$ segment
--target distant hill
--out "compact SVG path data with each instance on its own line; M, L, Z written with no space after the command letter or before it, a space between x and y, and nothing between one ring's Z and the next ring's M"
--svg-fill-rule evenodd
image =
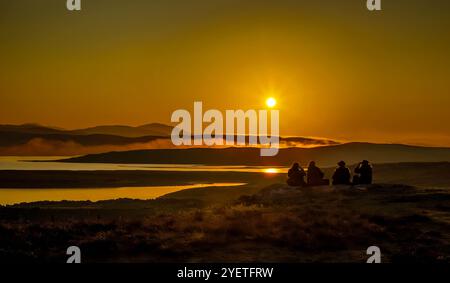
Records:
M153 141L161 138L157 136L127 137L119 136L115 135L101 134L77 135L72 135L63 133L47 134L38 134L15 132L1 132L0 147L14 146L24 144L33 139L40 139L53 142L73 142L79 145L84 146L120 145L126 145L138 143L144 143Z
M97 134L104 135L112 135L126 137L160 136L165 137L170 136L172 130L172 126L159 123L151 123L136 127L121 125L104 125L82 129L70 130L49 127L36 124L10 125L0 125L0 132L8 132L34 134L55 134L78 135L93 135Z
M36 124L24 124L20 125L0 125L0 133L5 132L23 133L32 134L53 134L62 133L65 131L63 130L49 127Z
M252 165L287 166L296 161L305 166L309 161L314 160L321 166L334 166L338 160L344 160L349 164L355 163L367 159L374 163L420 162L435 162L450 161L450 148L437 148L412 146L393 144L349 143L337 145L309 148L289 148L281 149L276 157L260 157L260 150L256 148L233 148L219 149L205 148L140 150L94 154L62 160L66 162L116 163L165 164L194 164L217 165Z
M170 148L174 147L170 139L170 135L172 130L172 126L158 123L152 123L136 127L120 125L105 125L82 129L68 130L43 126L35 124L13 125L0 125L0 155L36 156L45 155L56 155L67 156L80 155L113 151L122 151L142 149ZM279 142L285 147L309 147L339 144L339 142L331 140L318 138L298 137L282 137Z
M89 135L96 134L113 135L127 137L133 137L154 136L165 137L170 136L173 127L158 123L152 123L144 125L135 127L129 126L117 125L113 125L99 126L83 129L68 131L68 133L76 135Z
M169 138L172 127L164 124L153 123L136 127L126 126L101 126L84 129L72 130L68 130L43 126L35 124L11 125L0 125L0 155L9 156L42 156L53 155L70 156L106 152L116 150L126 150L156 148L164 148L171 145Z

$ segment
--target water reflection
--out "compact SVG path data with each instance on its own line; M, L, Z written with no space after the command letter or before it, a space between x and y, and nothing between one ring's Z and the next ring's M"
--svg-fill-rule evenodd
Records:
M281 173L286 173L289 168L268 166L212 166L193 164L124 164L102 163L76 163L50 162L52 161L69 157L8 157L0 156L0 170L55 170L84 171L107 170L137 170L160 171L193 171L216 172L247 172L268 173L272 174ZM49 162L32 162L36 160L43 160Z
M87 201L85 200L95 201L115 199L125 198L145 200L150 199L154 199L161 196L178 191L188 189L208 187L229 187L245 185L245 183L213 183L209 184L198 184L179 186L130 187L112 188L88 188L40 189L0 189L0 205L8 205L25 202L48 201L60 201L64 200L75 201Z
M282 173L281 170L283 169L279 168L266 168L268 169L263 169L263 172L267 174L275 174Z

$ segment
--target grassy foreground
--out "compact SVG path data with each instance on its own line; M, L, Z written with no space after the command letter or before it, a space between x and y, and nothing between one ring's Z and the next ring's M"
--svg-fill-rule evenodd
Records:
M41 262L66 262L66 248L72 244L81 247L83 262L326 262L366 262L366 248L375 244L381 248L383 262L450 262L450 194L448 189L430 189L401 185L374 185L367 187L328 187L295 189L276 182L268 187L250 186L244 189L232 188L197 189L182 191L151 201L121 200L97 202L67 202L26 204L0 208L0 261Z

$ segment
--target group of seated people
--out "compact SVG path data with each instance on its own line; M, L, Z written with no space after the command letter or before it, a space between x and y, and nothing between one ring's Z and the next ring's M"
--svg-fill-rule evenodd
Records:
M372 167L367 160L364 160L358 164L354 170L355 174L352 179L351 172L344 161L337 162L338 166L335 170L332 177L332 185L347 185L370 184L372 183ZM329 179L324 179L324 174L322 170L316 166L315 162L311 160L306 173L299 163L294 163L288 172L287 184L291 186L316 186L329 185ZM306 183L305 180L305 175L306 177Z

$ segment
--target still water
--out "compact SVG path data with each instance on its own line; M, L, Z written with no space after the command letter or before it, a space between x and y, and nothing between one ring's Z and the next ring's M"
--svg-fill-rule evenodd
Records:
M211 184L199 184L180 186L159 186L108 188L80 188L22 189L0 189L0 205L49 200L54 201L68 200L77 201L89 200L94 201L124 198L139 199L153 199L169 193L187 189L206 187L222 187L239 186L244 184L238 183L213 183ZM0 170L67 170L71 171L120 170L175 171L235 172L256 172L270 174L274 174L287 172L287 168L277 167L253 166L212 166L189 164L177 165L179 164L119 164L97 163L73 163L55 162L53 161L69 157L44 157L40 156L30 157L22 157L0 156ZM46 162L33 162L37 160Z
M75 201L84 201L86 200L95 201L115 199L125 198L145 200L152 199L174 192L187 189L210 187L228 187L244 185L246 183L213 183L209 184L200 184L177 186L124 187L118 188L68 188L36 189L0 189L0 205L10 205L25 202L48 201L60 201L64 200Z
M192 164L120 164L98 163L74 163L54 162L54 160L64 159L69 157L44 157L40 156L34 157L22 157L0 156L0 170L73 170L77 171L84 170L88 171L103 170L137 170L160 171L183 171L230 172L249 172L272 173L286 173L289 168L279 167L257 166L211 166ZM43 161L49 161L47 162L32 162L36 160Z

